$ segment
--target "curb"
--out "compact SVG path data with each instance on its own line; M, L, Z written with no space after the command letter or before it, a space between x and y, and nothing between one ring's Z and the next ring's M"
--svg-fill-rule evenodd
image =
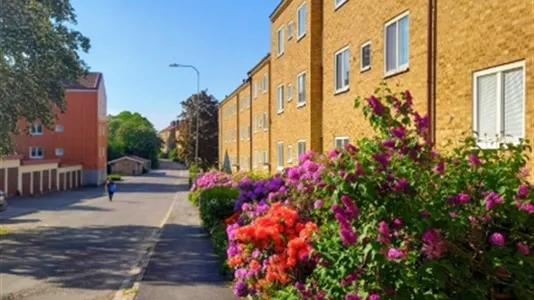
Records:
M154 230L145 244L146 251L140 254L137 260L136 267L132 268L128 273L128 277L123 281L119 290L113 296L112 300L134 300L139 290L140 284L145 274L152 255L163 231L163 227L167 222L171 215L174 206L180 193L179 191L174 197L173 201L166 215L159 226L159 228Z

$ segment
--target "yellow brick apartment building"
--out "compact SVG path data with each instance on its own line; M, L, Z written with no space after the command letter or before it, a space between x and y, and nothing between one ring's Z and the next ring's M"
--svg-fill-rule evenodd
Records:
M480 146L486 148L496 147L494 136L500 135L511 141L534 137L534 3L530 0L386 0L382 1L362 0L282 0L271 14L270 54L262 59L250 72L242 84L220 103L220 161L222 166L226 155L230 159L234 170L265 170L271 173L296 164L298 155L308 150L323 152L356 140L372 133L360 110L354 109L354 98L369 96L382 81L395 91L408 89L414 97L414 105L417 110L430 116L431 136L440 148L449 139L458 140L463 133L477 132ZM253 95L252 100L246 101L248 95Z

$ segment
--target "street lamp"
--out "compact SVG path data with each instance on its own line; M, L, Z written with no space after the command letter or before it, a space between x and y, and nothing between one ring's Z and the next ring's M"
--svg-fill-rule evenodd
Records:
M186 65L174 63L169 65L169 67L171 67L192 68L197 74L197 92L196 96L197 100L196 109L197 120L196 121L196 137L195 156L195 161L198 165L199 140L199 127L200 111L199 113L200 105L200 74L197 68L192 65Z

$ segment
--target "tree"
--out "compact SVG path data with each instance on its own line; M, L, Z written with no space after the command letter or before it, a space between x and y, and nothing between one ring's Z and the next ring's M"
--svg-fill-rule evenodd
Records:
M76 16L73 9L68 0L0 0L0 156L13 152L12 134L20 134L22 129L27 132L27 128L18 128L19 119L25 120L27 124L39 120L48 128L52 127L56 118L55 111L65 112L67 108L64 101L64 85L78 80L87 73L88 68L84 61L79 57L78 51L88 52L90 45L89 39L71 27L76 24Z
M216 165L218 157L218 101L212 96L207 94L206 91L201 91L199 99L200 111L199 134L199 149L198 154L199 160L198 165L205 169ZM181 103L182 107L182 111L178 118L179 120L179 128L180 136L178 140L179 147L181 145L180 157L189 164L194 162L195 157L196 137L197 100L196 95L192 95Z
M133 113L125 111L115 116L108 116L108 123L109 132L108 139L108 159L112 160L125 155L136 155L151 160L154 168L159 167L158 155L161 150L163 142L152 124L144 117L137 113Z

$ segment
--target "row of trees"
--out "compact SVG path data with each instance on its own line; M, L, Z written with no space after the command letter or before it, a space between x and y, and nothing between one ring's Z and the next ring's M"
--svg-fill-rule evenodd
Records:
M73 28L76 23L76 16L73 9L68 0L0 0L0 156L11 153L13 149L12 134L27 130L27 128L18 128L17 124L21 118L29 123L39 120L50 129L54 125L56 118L54 108L57 107L63 113L66 109L64 99L64 88L63 83L75 81L87 73L88 67L78 54L79 51L87 52L90 47L89 39Z
M152 167L156 169L159 165L158 156L162 146L163 142L159 136L152 123L138 113L132 113L128 111L124 111L115 116L108 116L108 160L112 160L120 157L124 155L135 155L152 160Z
M181 102L181 112L178 118L178 125L179 137L176 142L178 149L178 157L188 164L193 164L195 160L197 117L199 117L198 128L199 143L198 144L198 160L197 164L202 168L206 169L216 165L218 156L218 102L212 95L208 95L206 91L201 91L198 102L196 94L193 95ZM197 104L198 106L198 116L197 113Z

